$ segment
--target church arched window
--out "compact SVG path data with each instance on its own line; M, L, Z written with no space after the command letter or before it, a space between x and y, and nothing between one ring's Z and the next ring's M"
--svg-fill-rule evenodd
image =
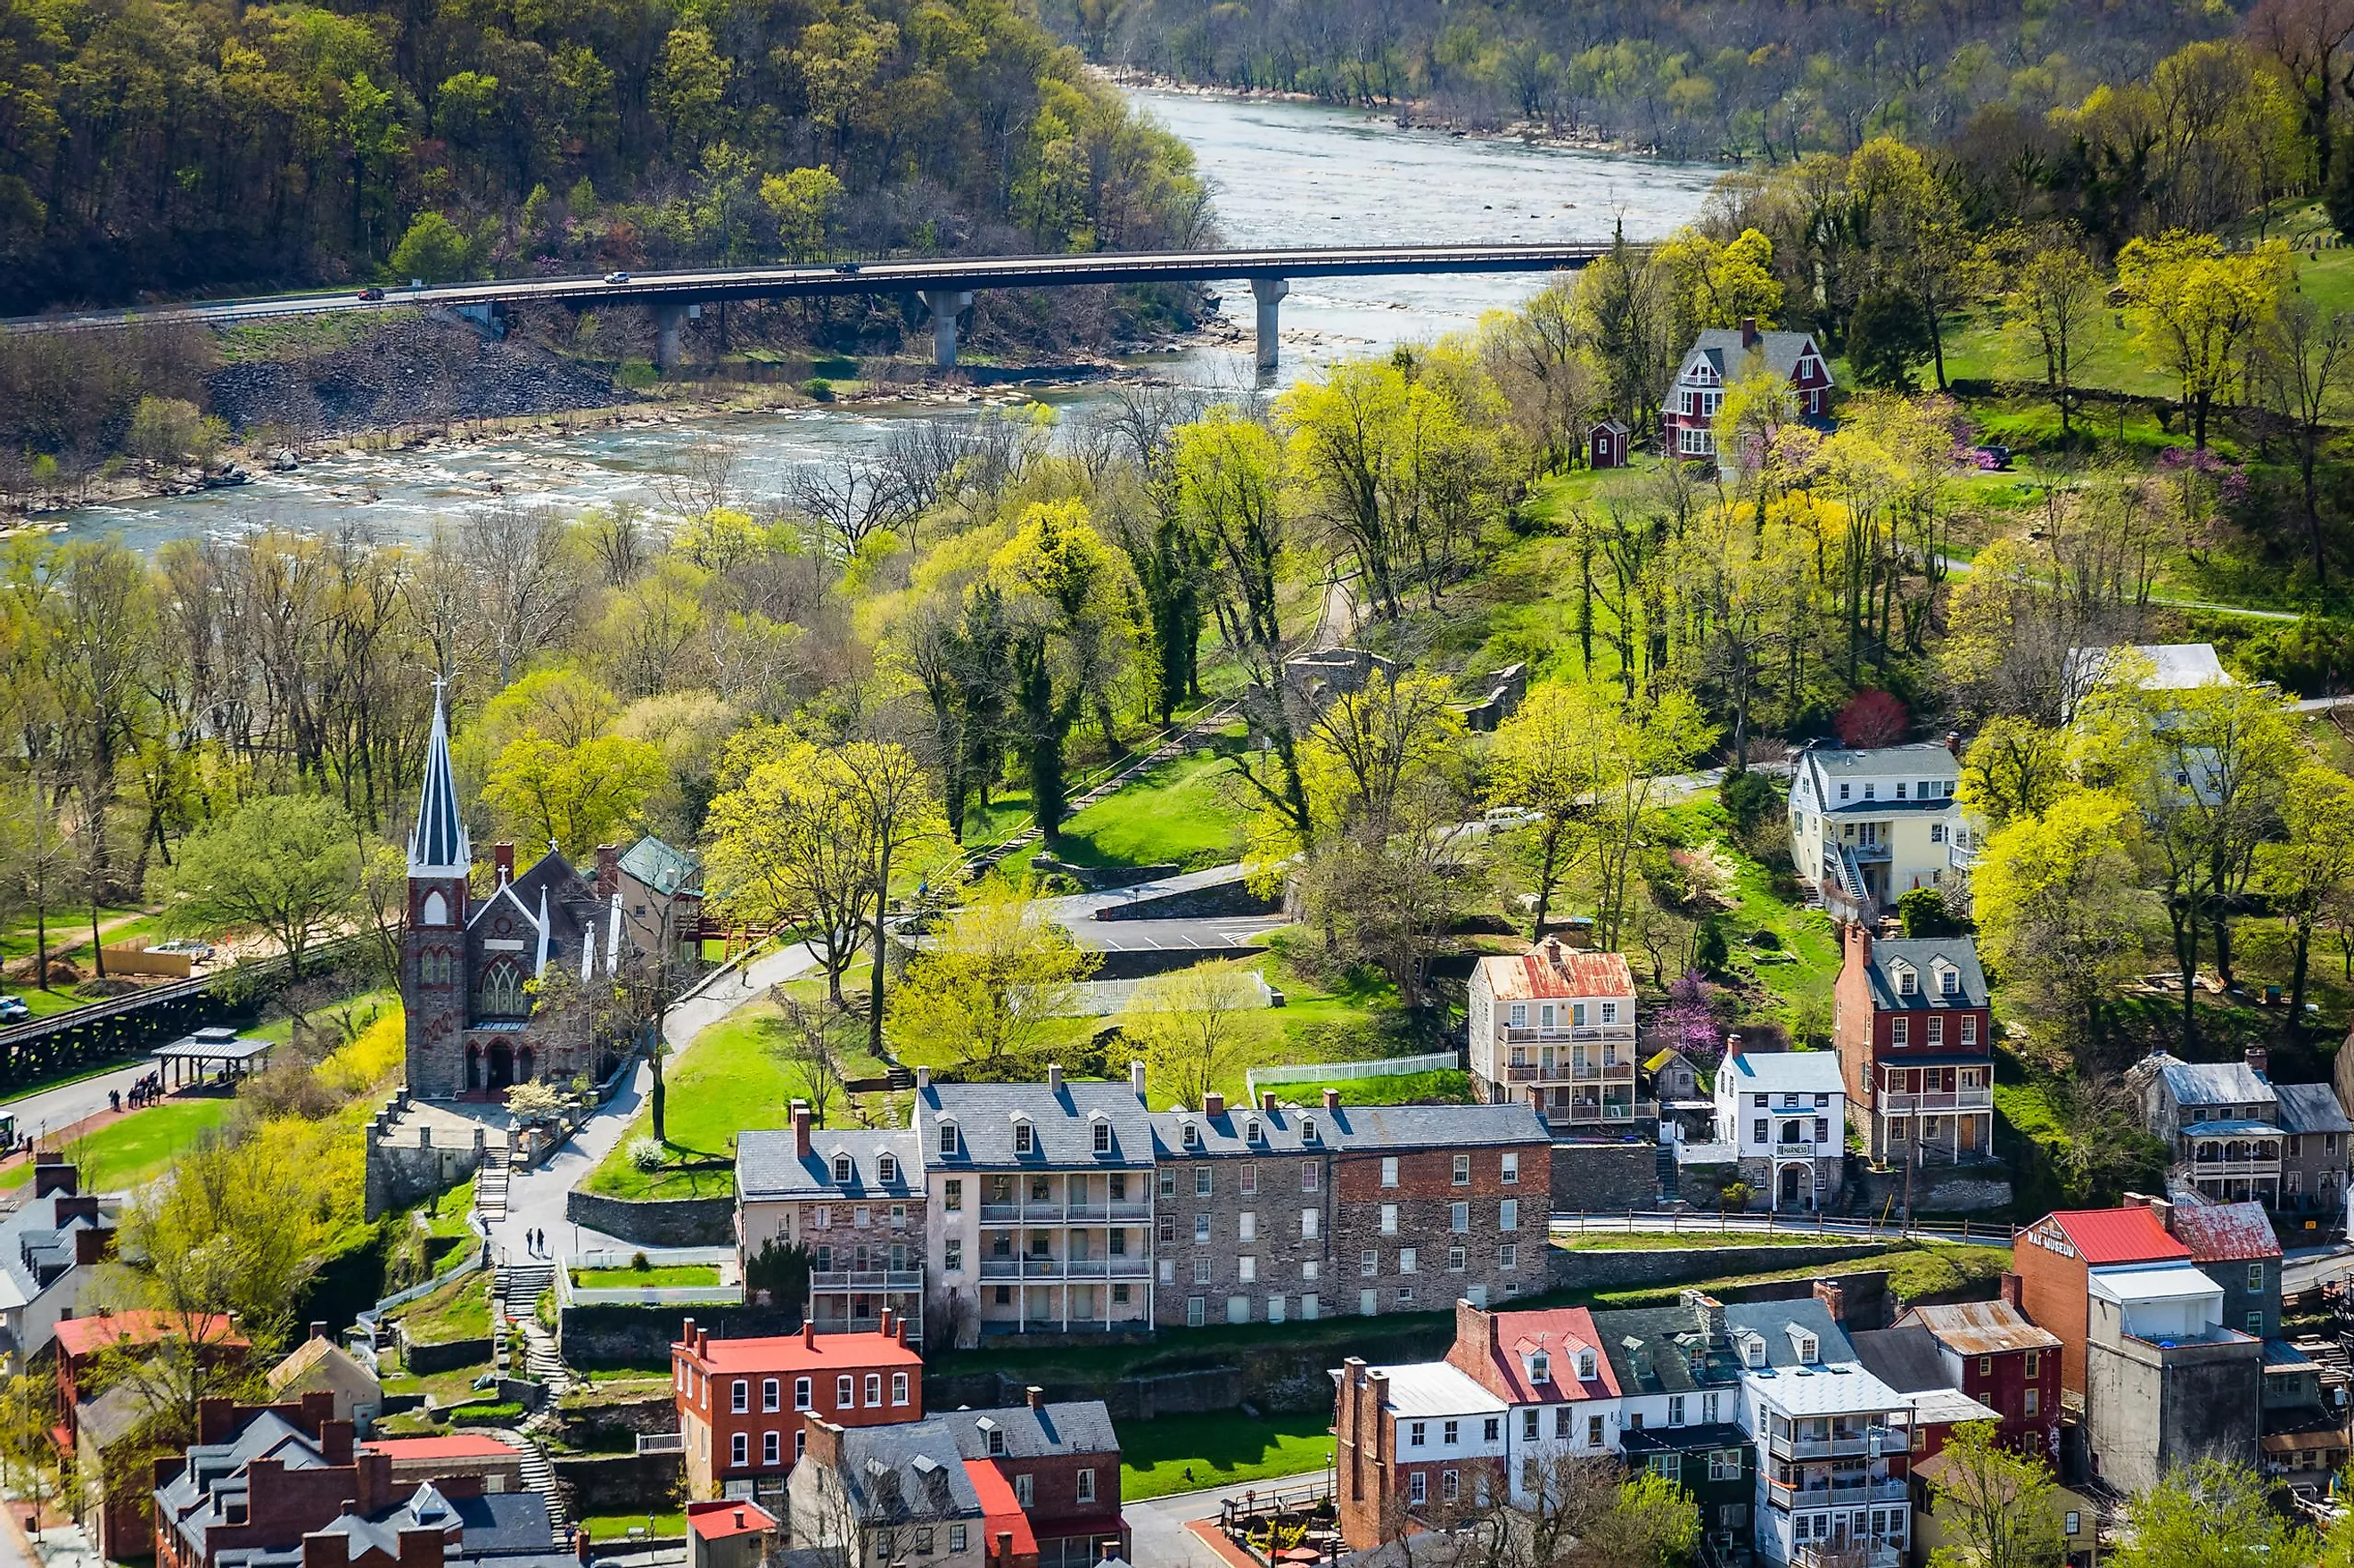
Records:
M480 1015L494 1017L515 1017L527 1015L528 1006L524 991L524 978L520 966L508 959L499 959L486 966L477 991L476 1011Z
M449 924L448 906L443 895L437 889L429 892L420 910L419 920L421 925L429 927L442 927Z

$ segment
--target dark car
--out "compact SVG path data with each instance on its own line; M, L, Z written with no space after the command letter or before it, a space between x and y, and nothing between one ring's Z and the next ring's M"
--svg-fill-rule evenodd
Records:
M835 270L838 273L847 275L856 275L860 270L860 264L855 261L845 261L838 264Z
M365 302L381 302L385 297L384 290L379 287L364 287L356 292L356 299Z

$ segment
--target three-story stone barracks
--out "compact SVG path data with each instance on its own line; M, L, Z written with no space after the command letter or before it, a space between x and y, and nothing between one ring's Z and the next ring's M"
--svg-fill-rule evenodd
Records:
M461 808L439 684L416 821L408 847L408 890L399 984L406 1011L406 1084L411 1097L426 1100L498 1099L511 1086L533 1079L605 1075L624 1043L548 1027L535 1013L551 969L568 969L583 986L656 958L686 973L698 962L702 894L694 860L649 837L627 851L599 846L594 880L577 870L555 844L518 876L514 844L494 844L487 891L475 897L472 843Z

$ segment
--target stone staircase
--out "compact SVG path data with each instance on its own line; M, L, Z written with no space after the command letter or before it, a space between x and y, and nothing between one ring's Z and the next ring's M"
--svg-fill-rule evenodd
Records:
M576 1380L564 1364L556 1341L534 1315L527 1315L517 1319L524 1348L524 1372L525 1376L547 1387L551 1404L576 1386Z
M475 1208L487 1224L496 1224L504 1221L507 1214L510 1176L509 1166L504 1161L495 1161L486 1158L476 1175Z
M570 1525L557 1489L552 1466L537 1439L520 1431L506 1429L494 1431L492 1435L511 1445L520 1454L523 1489L540 1496L546 1506L550 1521L552 1541L560 1547L570 1547Z
M1658 1184L1662 1207L1670 1207L1679 1201L1677 1160L1673 1144L1662 1141L1658 1147L1655 1159Z

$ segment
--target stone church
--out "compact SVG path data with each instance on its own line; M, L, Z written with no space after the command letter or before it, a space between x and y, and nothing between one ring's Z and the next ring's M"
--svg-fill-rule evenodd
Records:
M518 876L513 844L494 845L487 892L474 896L472 845L459 806L444 710L438 694L415 827L408 843L407 916L400 980L407 1021L406 1082L411 1097L424 1100L500 1099L510 1086L536 1077L604 1076L617 1061L615 1043L556 1038L535 1023L532 981L560 967L592 983L643 959L668 932L669 953L684 976L699 964L703 896L695 861L649 836L623 854L616 845L599 848L596 876L583 876L555 846Z

